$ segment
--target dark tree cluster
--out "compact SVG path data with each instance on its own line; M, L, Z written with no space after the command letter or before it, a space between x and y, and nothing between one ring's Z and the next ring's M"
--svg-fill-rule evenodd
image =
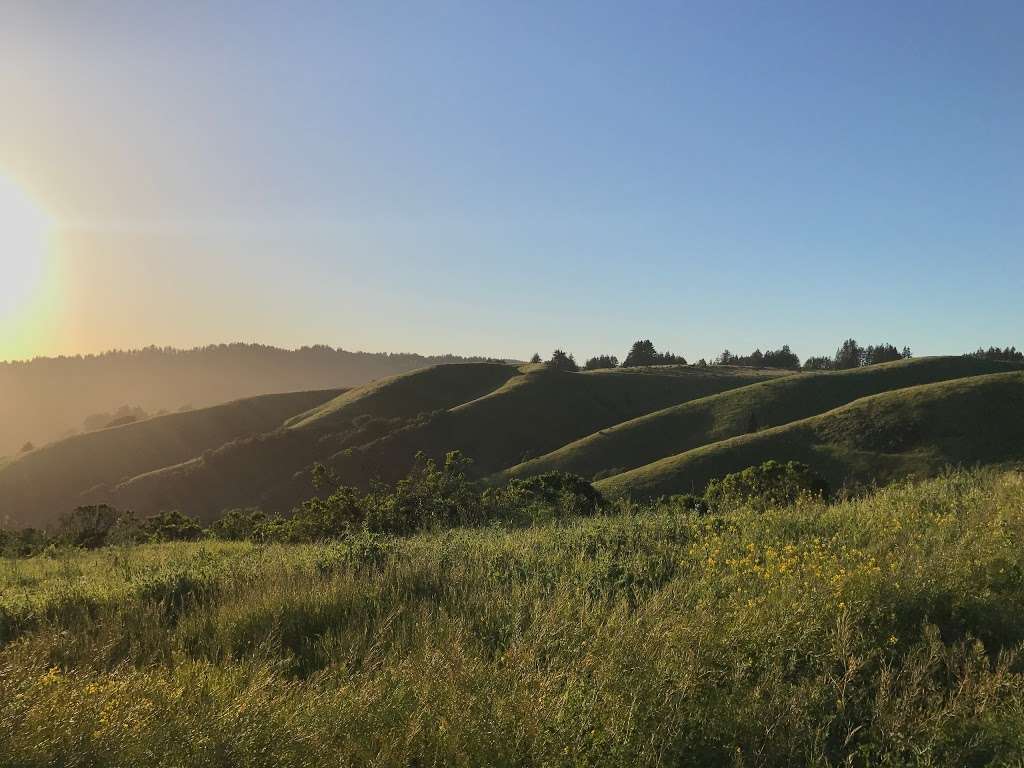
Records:
M148 414L143 408L136 406L123 405L115 411L92 414L83 420L83 431L91 431L123 425L147 418ZM154 415L163 415L167 410L159 411Z
M830 370L834 369L834 361L831 357L823 356L811 356L804 361L803 368L805 370Z
M908 346L904 346L902 350L897 349L894 345L886 343L864 347L858 344L855 339L851 338L843 342L832 358L821 356L814 356L807 359L804 363L803 370L845 370L904 359L912 358L912 352Z
M684 357L675 355L670 352L658 353L650 339L636 341L622 363L622 367L631 367L661 365L686 365L687 362Z
M716 358L715 363L719 365L729 365L759 368L767 367L794 370L800 369L800 358L792 352L789 345L784 345L778 350L769 350L763 353L758 349L746 356L737 355L726 349Z
M684 357L667 352L659 354L650 339L636 341L622 363L621 367L631 367L661 365L686 365L687 361ZM556 349L546 364L551 369L574 372L580 370L573 356L560 349ZM601 354L589 358L583 366L584 370L610 369L620 367L620 361L615 355ZM529 362L536 363L541 362L539 354L534 354Z
M590 370L609 369L618 367L619 363L618 359L613 355L599 355L588 359L584 366L584 370Z
M899 351L896 347L890 344L882 344L875 346L868 346L864 351L864 365L871 365L895 361L911 357L911 353L909 347L904 347L903 352Z
M1001 348L997 346L991 346L987 349L980 348L973 353L969 353L970 356L988 360L992 360L1018 362L1024 361L1024 351L1018 351L1015 346L1009 346L1005 348Z
M555 370L571 372L577 372L579 369L572 354L568 354L560 349L555 349L551 358L547 363L548 367Z

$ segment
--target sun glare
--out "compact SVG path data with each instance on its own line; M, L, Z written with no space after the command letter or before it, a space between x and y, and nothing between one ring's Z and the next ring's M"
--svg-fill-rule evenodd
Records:
M0 323L9 323L16 319L19 312L28 307L39 292L46 268L52 225L50 217L11 180L0 174Z

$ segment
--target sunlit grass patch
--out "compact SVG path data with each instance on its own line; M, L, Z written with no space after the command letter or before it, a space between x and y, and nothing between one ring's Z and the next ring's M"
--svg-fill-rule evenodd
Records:
M736 508L725 514L696 515L669 504L651 508L625 504L612 514L516 529L462 529L398 538L376 536L320 545L164 544L3 562L0 601L9 630L0 649L0 752L16 765L316 765L981 765L1010 761L1024 749L1024 681L1018 651L1024 636L1024 482L1017 473L957 472L920 484L900 483L863 498L831 504L805 499L783 508Z

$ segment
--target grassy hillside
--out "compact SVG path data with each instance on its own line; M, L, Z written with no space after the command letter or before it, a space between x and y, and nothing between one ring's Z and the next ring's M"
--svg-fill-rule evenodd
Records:
M243 436L264 433L280 427L286 419L337 396L341 390L323 390L256 397L209 408L160 416L122 426L79 435L41 447L0 467L0 520L26 525L42 525L92 498L105 498L108 487L122 480L156 468L179 463Z
M381 380L349 391L307 412L290 419L287 425L292 428L329 431L350 425L355 418L362 416L385 418L406 418L441 409L453 407L487 394L522 372L520 366L496 363L467 363L436 366Z
M506 473L511 476L526 476L552 470L563 470L589 478L600 472L622 472L695 448L747 433L753 416L761 428L781 425L827 411L865 396L906 387L965 377L1023 369L1020 365L965 357L934 357L913 359L843 371L798 374L765 382L650 413L599 431L560 447L550 453L512 468Z
M520 462L524 457L545 452L585 434L650 411L781 375L779 371L757 371L735 368L717 370L677 366L604 370L582 373L566 373L537 366L514 378L492 393L456 407L422 425L392 433L367 446L335 458L335 467L343 477L354 482L376 475L390 480L404 474L417 449L437 457L447 450L461 450L475 461L475 472L481 476Z
M319 545L166 544L0 562L0 756L11 766L414 766L639 766L1015 766L1024 750L1024 675L1016 650L1024 639L1024 477L987 472L954 474L916 486L901 484L867 498L831 506L813 502L761 513L697 516L671 506L523 529L449 531L403 539L361 537Z
M360 386L370 381L442 363L467 362L467 358L410 354L351 352L322 345L289 350L254 344L224 344L186 350L154 347L93 355L35 359L21 362L0 362L0 455L13 454L28 440L38 445L55 440L83 427L83 421L94 414L114 412L122 405L139 406L149 413L178 410L184 405L203 407L266 394Z
M476 461L475 470L480 476L512 465L531 453L541 453L597 429L654 409L776 376L781 372L732 368L706 369L672 366L573 373L554 371L540 365L511 368L455 365L396 379L344 396L318 413L306 415L285 432L226 446L204 458L137 477L119 487L111 496L116 504L146 511L177 507L208 520L227 507L257 505L273 511L286 511L313 492L308 472L302 471L317 459L330 464L344 482L364 487L373 478L392 480L405 475L418 450L434 456L459 448ZM468 393L472 399L426 418L402 423L400 417L453 396ZM351 424L354 415L366 413L381 419L400 414L383 436L372 429L380 421L357 428ZM506 378L493 392L476 397L483 382ZM470 381L453 386L450 380L464 370Z
M639 498L685 492L701 492L709 480L771 459L804 461L836 487L846 482L883 482L894 477L930 474L949 464L988 463L1024 459L1024 372L985 375L913 387L868 397L820 415L752 434L735 437L681 453L607 479L597 484L602 491L613 495L627 494Z

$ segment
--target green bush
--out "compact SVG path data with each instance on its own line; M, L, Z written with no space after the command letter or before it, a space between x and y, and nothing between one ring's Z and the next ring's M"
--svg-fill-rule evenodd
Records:
M144 520L141 527L144 533L153 541L195 541L203 537L204 533L202 528L197 521L179 511L175 510L152 515Z
M256 526L253 537L261 541L288 542L293 543L317 541L342 537L363 527L366 517L365 496L352 487L340 486L325 498L315 497L305 502L287 518L276 517Z
M491 492L490 496L485 495L485 506L489 511L490 518L510 523L535 522L546 519L561 519L577 516L590 516L596 513L604 503L604 499L591 483L576 475L559 471L553 471L525 479L513 479L503 488Z
M772 460L758 466L750 467L740 472L729 474L722 478L713 480L708 484L704 496L705 502L713 508L747 504L762 506L781 506L793 503L801 497L828 498L829 490L826 482L805 464L793 461L785 464Z
M210 525L209 534L214 538L227 541L242 541L252 539L259 526L266 522L267 518L266 514L260 508L249 508L245 509L233 509L226 512Z
M447 453L442 465L417 453L415 465L408 475L392 488L377 484L364 500L366 515L365 524L368 529L375 532L402 535L429 528L446 528L479 524L485 521L479 501L479 493L465 476L471 461L458 451Z
M61 517L58 529L58 538L72 546L92 549L105 546L121 515L117 510L106 504L80 506L70 513Z
M587 481L574 475L555 472L523 480L516 479L501 487L481 490L466 477L471 461L456 450L447 454L442 464L420 454L408 475L393 486L375 482L366 494L352 487L338 485L328 469L319 466L313 473L321 487L336 485L328 495L307 500L288 517L278 517L252 525L251 539L267 542L297 543L344 538L362 532L405 536L419 531L481 526L495 522L527 525L545 520L594 515L605 502L599 492ZM238 514L229 521L214 523L210 530L216 532L222 528L241 529Z
M43 551L52 542L50 537L44 530L29 528L15 530L0 528L0 557L27 557Z

